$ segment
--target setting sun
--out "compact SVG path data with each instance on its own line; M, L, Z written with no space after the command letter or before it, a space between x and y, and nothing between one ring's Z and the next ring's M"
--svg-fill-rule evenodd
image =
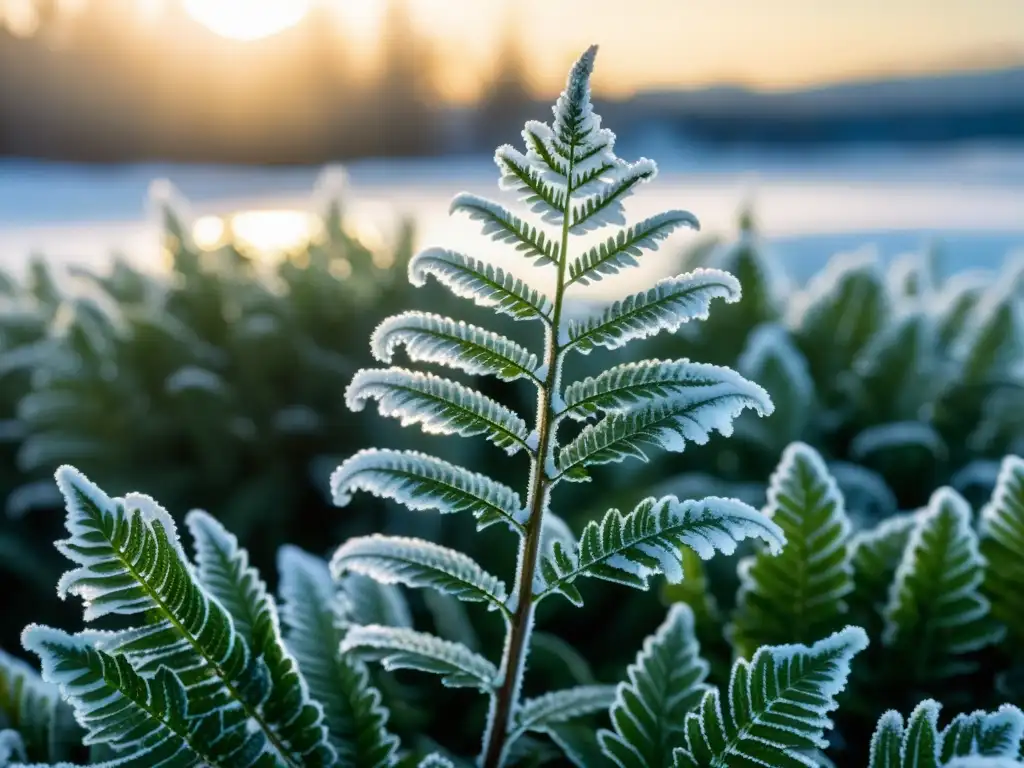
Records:
M238 40L254 40L271 36L299 23L309 10L309 0L184 0L185 9L194 19L219 35Z

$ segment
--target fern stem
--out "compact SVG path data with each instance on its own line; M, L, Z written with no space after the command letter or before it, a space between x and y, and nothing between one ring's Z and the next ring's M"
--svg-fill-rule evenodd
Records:
M551 321L545 331L545 359L547 370L544 382L539 386L536 422L538 446L531 463L528 500L529 514L517 564L516 589L517 602L505 643L501 667L502 683L492 701L482 761L483 768L500 768L504 758L514 711L518 701L534 618L533 580L537 567L543 528L543 518L554 481L546 476L546 464L558 418L552 407L552 396L560 384L560 357L562 353L558 338L565 291L565 275L571 212L572 185L566 189L557 274ZM568 179L572 179L574 161L570 156Z

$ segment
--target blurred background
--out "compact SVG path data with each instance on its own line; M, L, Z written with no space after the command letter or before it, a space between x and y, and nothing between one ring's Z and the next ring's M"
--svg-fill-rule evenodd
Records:
M768 420L743 417L734 436L647 463L616 465L556 496L557 509L578 529L612 503L629 508L645 493L724 494L763 504L765 483L787 441L802 438L822 451L860 521L921 506L935 486L950 483L981 504L1003 454L1024 451L1024 270L1014 251L1024 246L1024 4L1019 0L631 0L475 0L0 0L0 570L0 645L11 650L29 620L79 628L78 607L54 600L54 583L65 565L52 547L63 521L51 474L59 463L73 463L113 494L138 489L159 498L178 519L191 507L208 508L236 532L273 585L276 547L287 540L322 555L349 535L378 530L430 537L470 551L491 569L511 568L514 552L500 531L474 535L472 521L417 515L363 497L342 511L330 506L326 478L341 459L369 445L424 449L521 487L526 466L470 441L433 438L344 406L343 391L356 368L371 364L367 337L382 317L413 307L464 318L537 345L529 329L498 321L433 285L413 291L405 280L404 263L422 245L442 244L491 258L542 289L550 278L484 240L471 222L448 218L448 201L461 189L497 197L494 146L517 142L525 119L547 119L571 62L589 43L599 43L594 99L624 158L653 157L662 174L626 204L632 217L683 206L699 216L703 231L675 236L636 269L573 297L575 311L640 289L656 278L698 265L724 267L741 277L745 301L715 310L709 322L576 364L579 378L630 356L686 357L735 367L770 390L778 409ZM614 680L671 599L697 599L685 591L622 595L612 588L594 590L583 612L540 616L541 641L530 663L538 676ZM465 641L497 642L490 617L456 618L458 606L416 595L416 619ZM476 386L530 415L534 398L518 386L482 380ZM430 725L448 743L475 739L476 723ZM727 611L736 565L725 560L712 586ZM398 729L430 713L397 707ZM553 635L577 645L588 663Z

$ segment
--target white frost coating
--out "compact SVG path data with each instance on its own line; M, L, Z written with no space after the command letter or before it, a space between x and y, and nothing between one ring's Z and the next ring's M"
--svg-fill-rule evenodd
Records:
M479 306L489 308L518 320L549 319L552 309L551 299L500 268L457 252L437 247L432 247L420 252L411 259L408 266L409 282L416 287L423 286L428 276L432 276L458 297L470 299Z
M535 429L528 435L525 441L526 447L531 451L535 453L539 446L539 432Z
M832 725L827 715L837 707L836 697L846 686L852 658L868 646L868 635L859 627L849 626L809 646L801 645L762 646L749 661L741 658L734 664L726 697L728 708L723 715L718 688L705 693L704 702L686 715L686 747L676 752L676 765L682 768L703 768L707 763L698 761L697 754L712 756L716 764L727 765L737 760L752 762L748 755L758 755L758 761L768 766L783 758L787 764L815 765L790 745L811 743L820 748L828 747L823 731ZM779 740L770 740L771 732L781 733ZM705 722L705 713L710 713L714 722ZM700 743L693 742L699 734Z
M682 452L687 442L704 445L716 431L725 436L731 435L733 422L745 408L750 408L762 416L770 414L774 407L766 390L728 369L688 364L677 369L676 375L687 370L690 365L704 379L701 383L660 398L650 399L630 409L613 412L597 423L588 425L570 442L559 451L557 465L558 473L572 472L575 468L621 461L628 457L648 460L645 444L673 452ZM626 369L626 379L661 375L658 369L646 370L641 367ZM620 408L609 398L613 408ZM614 374L608 380L615 382Z
M501 335L464 322L434 314L411 311L386 319L376 328L371 337L371 350L374 357L381 362L391 363L396 346L404 345L410 359L419 362L434 363L461 370L472 375L493 375L504 381L511 381L528 376L538 365L538 358L524 347Z
M546 578L545 593L557 591L562 583L571 584L577 577L588 576L646 589L651 575L663 572L670 583L678 583L683 577L681 546L689 547L703 559L710 559L717 551L727 555L735 552L737 542L748 538L761 539L772 553L778 553L785 544L785 534L779 526L758 511L738 500L712 497L697 501L666 496L660 499L648 498L627 514L611 508L600 522L592 521L585 527L578 543L572 550L556 547L556 556L545 560L554 578Z
M428 434L471 436L482 435L512 456L521 449L528 434L525 421L512 411L478 392L456 382L436 376L393 367L388 369L363 369L356 374L346 391L346 402L351 411L361 411L367 399L378 399L378 411L383 416L398 418L403 426L418 424Z
M931 666L934 676L948 674L942 667L948 658L978 650L998 641L1005 633L1005 628L989 620L989 601L979 593L984 576L984 561L979 552L978 537L971 523L972 512L968 503L951 488L943 487L933 494L926 509L919 512L891 586L887 604L883 612L885 623L882 639L887 646L904 642L929 628L920 626L923 616L934 626L958 630L937 650L940 655ZM922 559L933 580L924 583L918 569ZM941 604L934 604L934 595L942 595Z
M515 491L485 476L419 452L370 449L357 452L332 473L330 483L334 504L346 507L355 491L367 491L378 497L392 499L414 511L435 509L444 514L467 511L477 517L479 529L503 520L514 530L519 530L515 520L523 505L520 497Z
M377 534L372 536L352 538L337 549L330 563L331 574L338 581L347 572L355 572L369 577L382 584L401 584L414 588L432 588L467 602L490 602L492 606L502 604L507 594L505 585L496 577L486 572L471 558L459 552L424 540L404 537L391 537Z
M447 687L473 687L489 693L495 684L498 672L491 662L459 643L440 639L431 635L411 629L369 625L350 627L341 646L341 653L355 652L378 659L385 670L410 669L442 675L441 683Z
M983 538L994 538L1008 543L1022 536L1018 531L1020 523L1019 517L1024 516L1024 510L1016 511L1024 497L1024 459L1011 455L1005 457L1001 463L991 499L982 509L980 517L980 533Z
M1011 757L992 757L973 755L956 757L944 764L943 768L1020 768L1024 763Z
M575 687L551 692L535 698L523 701L516 709L513 715L514 728L508 740L512 742L517 735L530 731L544 732L547 727L590 714L606 711L615 699L616 688L612 685L583 685Z
M536 265L556 264L559 259L560 244L557 239L543 229L528 224L499 203L468 193L464 192L455 196L450 205L450 212L464 212L472 219L483 222L483 234L490 236L493 241L510 243L528 259L536 259Z
M875 425L860 432L851 442L849 450L852 457L859 460L868 457L878 451L910 447L922 447L937 457L944 458L949 452L942 438L929 423L915 421L908 421Z
M595 245L569 265L569 285L575 282L585 285L602 280L606 276L618 274L622 270L639 264L638 258L646 251L658 251L661 242L677 229L684 226L699 230L699 224L695 216L687 211L673 210L656 215L608 237L605 241Z
M222 378L216 373L200 367L189 365L178 369L166 379L164 389L169 394L178 394L190 391L201 391L218 395L223 394L227 391L227 387Z
M674 332L690 320L702 320L708 318L711 301L719 297L729 303L738 302L741 296L741 288L735 277L717 270L697 269L692 272L660 280L651 289L630 296L609 306L598 316L582 321L570 321L568 328L573 348L586 355L598 345L614 350L633 340L647 338L663 331Z

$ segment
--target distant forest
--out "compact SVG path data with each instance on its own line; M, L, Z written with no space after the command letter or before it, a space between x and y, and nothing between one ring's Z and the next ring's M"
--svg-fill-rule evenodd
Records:
M316 4L302 23L268 40L241 43L223 39L195 23L174 3L157 26L140 24L123 0L95 0L69 22L46 14L59 0L35 0L43 12L43 25L36 36L18 37L0 27L0 155L91 162L154 160L243 163L314 164L360 157L415 156L455 152L487 152L498 143L513 141L525 117L545 117L549 94L532 94L519 33L509 19L495 65L476 105L454 107L439 97L434 44L417 33L402 0L390 0L381 28L376 74L372 79L353 71L344 30L324 4ZM984 139L1024 141L1024 67L836 85L794 93L757 93L734 87L638 94L628 100L601 104L605 117L627 135L648 136L652 130L679 140L708 144L758 144L778 147L871 142L943 142Z

